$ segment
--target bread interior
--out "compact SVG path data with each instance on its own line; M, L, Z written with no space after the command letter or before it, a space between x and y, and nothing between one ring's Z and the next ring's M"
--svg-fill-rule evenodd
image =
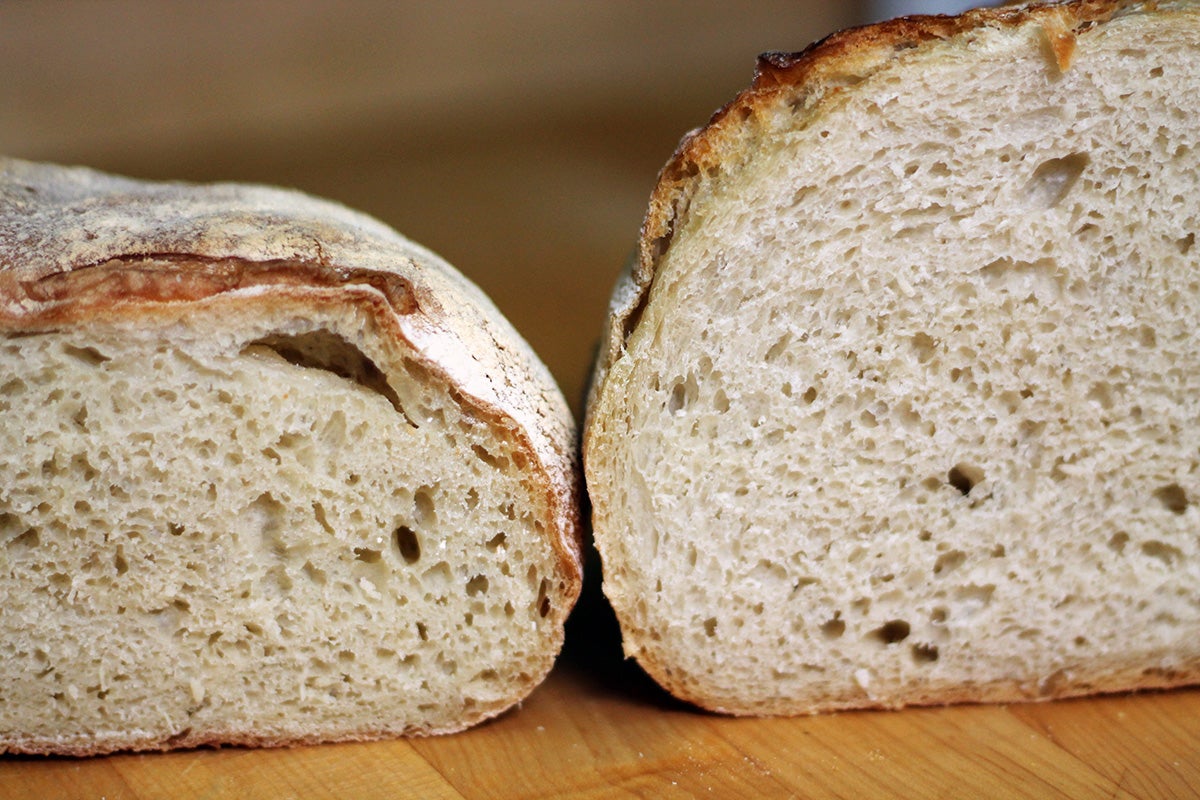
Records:
M595 413L587 468L608 593L624 625L627 646L662 682L705 705L740 712L790 712L961 699L1028 698L1178 682L1200 667L1200 368L1200 287L1199 29L1194 15L1155 21L1135 14L1080 36L1072 65L1061 73L1038 26L973 32L969 40L914 51L808 113L780 98L746 121L746 141L710 174L699 176L661 262L643 316L609 374Z
M112 319L0 339L0 598L0 736L19 731L27 745L108 749L228 741L271 743L455 729L508 706L541 679L558 647L561 628L549 618L558 580L555 556L545 533L547 502L532 488L522 445L381 335L368 312L264 304L256 316L216 301L130 320Z

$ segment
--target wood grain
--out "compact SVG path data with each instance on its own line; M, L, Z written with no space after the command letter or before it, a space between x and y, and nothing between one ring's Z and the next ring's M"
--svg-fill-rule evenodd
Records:
M1026 706L966 707L854 713L799 719L726 719L691 710L639 689L624 691L616 683L600 687L583 665L566 663L520 709L465 733L432 739L265 750L222 749L84 759L0 758L0 798L104 797L109 800L178 797L239 798L423 798L802 797L1182 798L1199 796L1200 692L1193 690L1059 702Z
M1200 797L1200 688L1041 703L950 707L844 713L802 718L727 718L699 711L670 697L621 654L615 621L600 595L593 573L578 613L570 622L568 645L549 679L522 705L499 718L459 734L433 738L267 750L232 748L82 759L0 757L0 798L97 798L138 800L173 797L228 798L498 798L528 800L551 798L961 798L1125 798L1129 800Z

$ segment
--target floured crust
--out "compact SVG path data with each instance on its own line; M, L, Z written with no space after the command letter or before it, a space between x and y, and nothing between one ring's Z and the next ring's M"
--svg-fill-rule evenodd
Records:
M307 288L370 287L388 301L397 335L402 336L432 372L442 374L486 415L526 437L535 463L541 464L559 521L554 540L568 574L579 574L581 538L573 448L574 424L567 406L548 371L485 295L441 259L373 219L338 205L286 190L229 184L209 186L141 183L88 170L0 160L0 202L9 208L0 237L0 330L52 327L74 314L108 310L130 313L138 303L196 299L233 292L256 304L255 295L287 295ZM139 269L139 260L176 263L177 269Z
M547 622L561 629L582 584L580 485L573 418L550 373L485 295L440 258L365 215L296 192L231 184L202 186L137 182L92 171L5 159L0 168L0 333L44 332L80 319L149 319L174 304L218 299L234 314L253 316L257 311L282 305L327 308L333 301L365 310L415 365L449 387L455 400L476 418L503 432L523 449L530 484L543 494L550 521L545 532L557 556L556 597ZM132 747L170 748L219 743L211 736L164 743L121 734L117 740L90 743L11 741L9 750L84 755ZM220 742L259 745L301 744L305 742L252 731L218 737ZM354 731L348 739L367 739L387 735L444 733L460 729L499 712L493 711L449 729ZM534 687L522 686L509 705Z

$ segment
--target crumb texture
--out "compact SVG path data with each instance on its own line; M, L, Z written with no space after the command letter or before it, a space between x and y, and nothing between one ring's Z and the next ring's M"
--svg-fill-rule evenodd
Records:
M1200 141L1200 25L1194 7L1176 14L1129 14L1080 33L1068 71L1049 64L1039 26L985 29L898 55L892 65L826 100L824 109L795 119L785 97L760 110L751 155L699 179L657 270L649 302L595 397L588 430L587 470L608 594L622 621L627 646L665 686L705 706L740 713L788 713L961 700L1024 699L1178 683L1200 676L1200 305Z
M530 479L524 444L461 402L461 397L374 330L371 315L273 306L251 317L219 300L146 319L96 321L0 339L0 699L0 748L85 752L227 741L278 743L453 730L502 710L531 690L548 669L561 641L564 575L546 528L555 522L544 491Z

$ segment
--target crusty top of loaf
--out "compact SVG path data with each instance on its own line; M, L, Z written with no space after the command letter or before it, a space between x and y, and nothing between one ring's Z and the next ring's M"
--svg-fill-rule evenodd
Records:
M985 28L1015 28L1033 24L1045 32L1047 56L1063 71L1070 66L1076 36L1116 16L1147 11L1161 12L1195 5L1190 2L1134 2L1130 0L1068 0L1064 2L1039 2L972 10L958 16L911 16L837 32L796 53L768 53L760 55L752 84L714 114L705 126L687 133L660 172L643 221L637 248L613 293L591 390L593 398L639 322L657 270L693 197L703 183L752 156L756 139L781 124L799 130L821 115L839 93L878 72L904 54L919 48L950 47L971 42L972 32Z
M579 483L573 418L549 371L485 295L445 261L371 217L295 191L237 184L152 183L117 177L89 170L0 158L0 329L46 328L82 312L122 313L148 301L200 299L222 293L235 293L253 304L315 288L372 291L386 301L396 331L423 367L444 377L479 414L525 440L557 525L553 535L565 575L576 577L574 595L581 579L581 532L578 508ZM155 260L153 270L138 266L148 258Z

